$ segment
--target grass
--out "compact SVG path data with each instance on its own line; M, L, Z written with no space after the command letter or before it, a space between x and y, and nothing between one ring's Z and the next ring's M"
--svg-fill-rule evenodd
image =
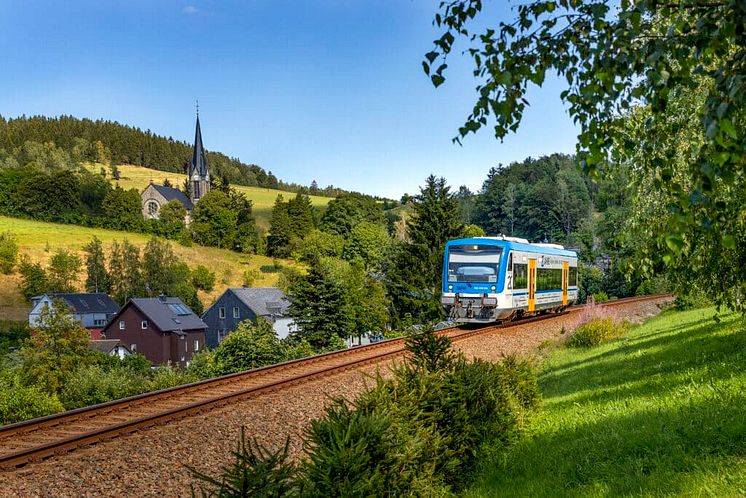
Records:
M494 448L476 483L466 496L735 496L746 496L746 318L738 314L724 315L720 324L713 321L714 309L681 312L667 312L632 330L621 340L588 349L562 349L552 352L542 368L540 379L545 407L531 424L527 436L504 453Z
M145 245L149 239L149 235L20 219L0 216L0 232L9 231L15 235L19 244L19 253L28 255L32 260L46 264L57 249L62 248L78 253L83 258L83 247L95 236L101 239L107 251L112 241L125 239L141 247ZM243 273L247 270L254 270L256 277L254 286L273 286L277 284L278 273L263 273L259 271L260 266L272 264L275 260L264 256L239 254L228 250L198 246L184 247L173 241L171 243L177 256L192 268L202 264L217 274L215 290L209 293L200 292L200 298L207 308L227 287L239 287L243 282ZM0 319L20 320L26 317L29 306L24 300L19 289L20 278L17 273L9 276L0 275ZM79 286L82 290L85 279L85 268L83 267L79 276ZM292 261L279 260L280 264L288 266L294 265Z
M182 188L186 178L185 174L161 171L133 165L119 165L120 180L114 182L126 189L136 188L140 191L144 190L149 184L151 180L157 184L162 184L166 178L176 187ZM273 205L279 193L286 200L296 195L294 193L265 188L234 185L235 188L253 202L253 212L258 226L264 229L268 229ZM318 196L309 196L313 206L317 208L325 208L331 198ZM97 173L102 169L102 164L89 164L85 166L91 171ZM105 167L108 179L111 179L109 167Z

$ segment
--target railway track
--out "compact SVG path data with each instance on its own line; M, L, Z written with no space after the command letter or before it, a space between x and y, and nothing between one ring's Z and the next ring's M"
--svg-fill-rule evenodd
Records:
M127 398L0 427L0 470L8 470L141 430L205 412L225 405L371 364L378 363L404 354L403 339L393 339L373 344L288 362ZM559 316L551 313L518 321L466 330L455 327L438 331L457 341L496 330L514 327ZM660 295L606 302L602 306L613 306L666 297ZM583 307L572 307L563 314L579 311Z

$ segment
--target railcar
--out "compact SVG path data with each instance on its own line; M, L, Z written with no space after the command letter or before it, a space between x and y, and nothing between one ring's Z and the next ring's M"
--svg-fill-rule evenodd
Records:
M441 303L450 319L459 322L486 323L509 320L518 316L535 314L547 311L560 311L576 301L578 296L578 262L577 253L558 244L532 243L527 240L514 237L499 236L456 239L448 242L445 247Z

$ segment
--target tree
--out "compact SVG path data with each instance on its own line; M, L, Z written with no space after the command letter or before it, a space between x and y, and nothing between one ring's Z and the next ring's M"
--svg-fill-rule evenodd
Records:
M161 207L158 214L158 223L164 236L170 237L174 237L185 229L185 219L187 214L186 209L180 201L173 199Z
M120 187L117 187L109 192L103 202L102 208L106 218L106 226L122 230L136 231L142 228L144 220L142 214L141 198L139 192L135 189L125 190Z
M50 289L54 292L75 292L78 274L81 266L81 261L80 257L64 249L58 249L52 257L47 270L48 281Z
M248 320L240 323L237 328L222 341L215 351L214 360L217 373L223 375L282 362L285 358L284 344L278 339L270 323L259 316L255 324Z
M2 232L0 235L0 273L8 275L11 274L16 264L18 257L18 245L15 236L10 232Z
M191 228L196 242L203 245L225 248L232 248L237 234L237 227L238 215L229 196L218 190L212 190L202 197L193 210Z
M95 235L92 240L83 248L86 253L86 265L87 275L85 287L87 292L98 293L108 293L110 289L109 275L107 271L104 251L100 240Z
M467 51L475 63L474 75L480 79L474 109L459 131L457 141L487 125L491 113L495 116L494 134L500 139L518 128L526 105L528 83L542 85L546 74L556 72L568 82L561 95L580 130L577 149L584 170L592 175L611 158L614 164L637 163L639 180L664 193L661 200L672 214L647 235L655 240L667 263L694 270L690 275L702 280L724 282L706 254L723 256L726 262L741 252L743 232L733 207L743 193L742 166L746 149L744 59L746 14L741 1L705 2L694 0L663 2L534 0L516 7L516 18L475 36L469 25L481 12L482 0L458 0L442 3L434 22L445 31L423 65L435 86L443 84L446 66L442 61L451 52L457 37L473 40ZM734 270L725 283L707 291L720 302L738 303L733 289L746 283L746 272ZM681 130L673 124L683 125L692 142L680 143ZM705 261L692 261L698 246ZM687 105L688 114L678 113Z
M293 281L290 298L291 305L287 314L292 317L298 329L290 335L297 341L305 339L311 346L317 349L323 349L329 346L336 340L347 337L351 334L352 324L352 318L347 306L348 302L344 287L319 265L314 265L306 276Z
M379 224L385 226L385 219L382 206L371 197L356 193L346 193L340 195L329 203L325 212L321 219L320 227L323 231L340 235L347 238L354 227L364 221Z
M288 205L283 199L282 195L278 195L274 204L270 221L270 229L267 243L268 255L278 257L287 257L290 253L290 242L292 235L291 221L288 212Z
M146 290L151 296L166 295L170 295L173 288L177 282L173 266L177 261L170 243L152 236L144 248L141 262L142 276Z
M46 306L40 311L38 326L32 332L31 336L21 350L22 366L23 374L29 384L35 384L53 393L59 389L68 375L80 367L93 363L93 357L88 347L90 339L88 331L75 320L64 301L55 300L51 308Z
M26 299L49 292L49 284L46 272L40 263L32 263L30 259L27 255L23 254L20 259L19 270L22 279L21 288L23 294Z
M323 257L341 257L345 244L344 239L339 235L323 232L317 229L314 229L306 235L293 252L293 256L296 260L313 265L318 263Z
M109 272L111 283L111 292L113 297L119 304L123 304L130 298L144 295L144 285L142 277L140 261L140 251L138 247L130 243L126 239L121 243L114 241L111 248L111 254L109 260Z
M344 258L349 261L359 259L369 271L378 268L386 254L392 241L387 229L382 225L367 221L363 221L355 226L351 231L344 248Z
M516 213L516 189L514 183L509 183L505 189L503 197L503 202L506 222L509 229L509 234L513 236L515 227Z

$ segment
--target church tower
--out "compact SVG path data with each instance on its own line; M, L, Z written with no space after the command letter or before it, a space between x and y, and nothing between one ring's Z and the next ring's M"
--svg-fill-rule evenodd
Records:
M208 169L208 163L202 140L199 117L199 113L197 112L196 128L193 155L188 171L189 189L189 198L194 205L210 190L210 175Z

